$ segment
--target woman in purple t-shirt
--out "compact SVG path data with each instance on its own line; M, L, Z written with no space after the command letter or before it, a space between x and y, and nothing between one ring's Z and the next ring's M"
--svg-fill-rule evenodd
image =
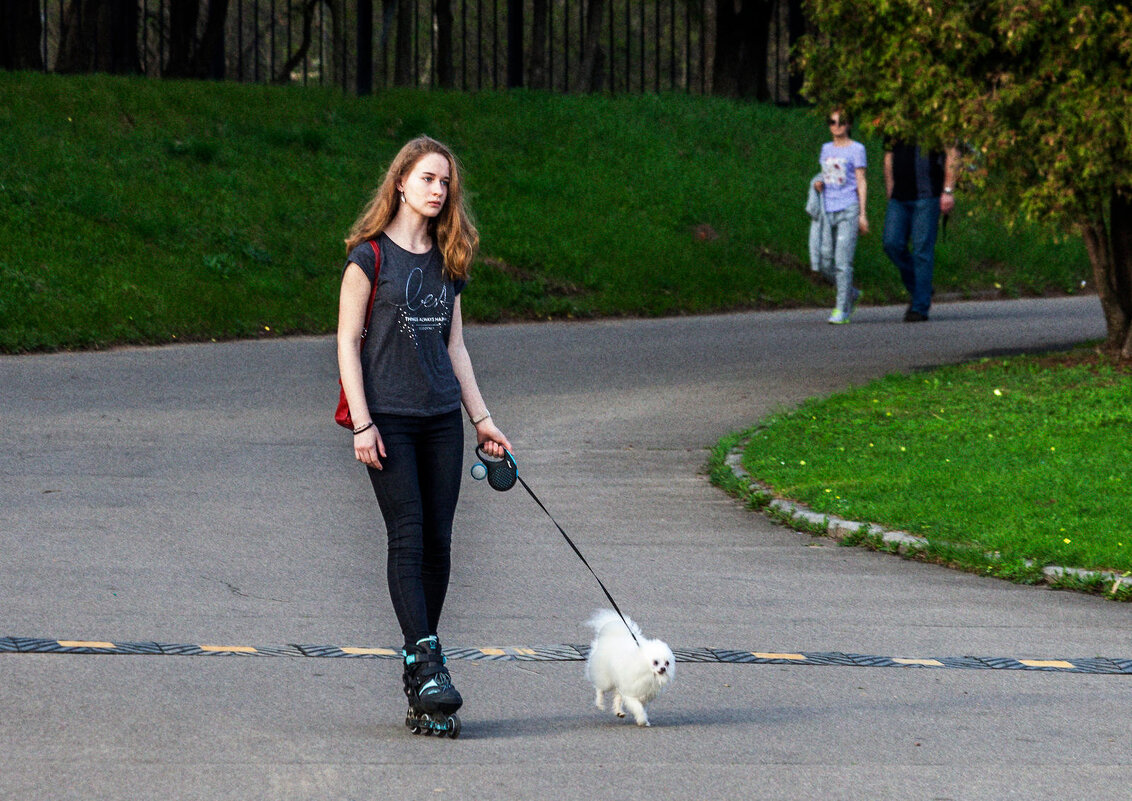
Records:
M827 320L832 324L847 324L861 293L853 284L853 263L858 234L869 231L866 210L867 185L865 174L867 164L865 147L850 138L851 119L843 107L835 107L830 113L828 122L832 132L832 141L823 145L820 154L821 175L814 183L814 188L821 194L824 217L820 264L822 273L837 289L836 305Z

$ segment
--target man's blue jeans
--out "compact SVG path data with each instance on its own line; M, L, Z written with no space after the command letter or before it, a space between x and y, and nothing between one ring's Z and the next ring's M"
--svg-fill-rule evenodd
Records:
M933 289L934 249L937 237L940 214L940 202L938 196L911 201L888 200L883 237L883 249L899 270L901 278L911 297L910 309L927 317L931 305Z

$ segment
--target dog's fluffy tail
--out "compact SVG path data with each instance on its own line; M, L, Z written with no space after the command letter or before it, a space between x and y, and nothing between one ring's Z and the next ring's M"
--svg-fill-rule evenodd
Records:
M620 628L624 630L626 623L633 635L638 637L642 636L640 628L631 618L625 617L625 622L623 623L621 617L615 610L598 610L590 619L587 624L594 629L595 632L599 637L605 627L611 624L615 624Z

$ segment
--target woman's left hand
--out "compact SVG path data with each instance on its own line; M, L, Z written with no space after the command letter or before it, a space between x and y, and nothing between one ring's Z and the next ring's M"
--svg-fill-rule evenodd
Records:
M509 441L489 417L479 423L476 427L478 445L482 447L485 453L494 458L502 458L504 450L511 451L511 445Z
M859 231L862 234L869 234L869 226L868 221L866 216L863 213L859 215L858 221Z

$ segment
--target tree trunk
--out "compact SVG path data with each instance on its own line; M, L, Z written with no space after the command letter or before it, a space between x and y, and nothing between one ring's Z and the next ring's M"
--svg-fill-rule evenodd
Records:
M163 70L163 77L205 79L224 79L226 71L224 39L229 0L210 0L203 34L198 38L196 33L200 12L200 0L170 0L169 20L170 24L169 57Z
M1119 343L1121 357L1126 360L1132 360L1132 194L1118 189L1113 192L1110 207L1110 218L1109 222L1111 235L1113 262L1112 284L1121 312L1122 329L1108 332L1111 339Z
M806 20L802 0L788 0L788 13L789 46L792 54L796 44L807 32ZM795 67L793 56L790 60L791 70L788 81L789 91L789 102L794 105L802 101L801 93L804 82L804 75L802 71Z
M436 0L435 7L437 38L437 78L439 87L445 89L452 89L455 85L453 57L453 28L454 24L452 4L452 0Z
M524 15L524 0L507 0L506 9L506 50L507 56L506 79L506 85L508 89L522 88L524 81L524 58L525 54L524 41L525 36Z
M162 73L163 77L184 78L192 77L192 55L195 47L197 22L199 17L200 7L199 0L170 0L169 13L169 56Z
M312 33L313 17L320 0L307 0L302 8L303 18L302 40L297 50L292 53L272 78L272 83L276 85L285 85L290 83L292 73L305 59L312 43Z
M774 7L774 0L717 0L716 29L716 45L713 86L715 94L741 98L768 99L767 74L768 40Z
M44 66L40 45L42 34L42 27L39 14L39 0L6 0L0 3L0 68L7 70L43 70Z
M1086 246L1093 272L1094 280L1105 319L1107 332L1105 349L1118 353L1123 360L1132 360L1132 197L1115 188L1109 203L1108 215L1099 211L1092 220L1082 226Z
M414 76L413 51L413 32L412 28L413 0L398 0L396 16L396 38L394 64L394 84L398 86L412 86Z
M64 13L56 71L62 73L78 73L105 72L117 74L135 74L141 72L137 40L138 34L138 3L134 0L71 0Z
M601 35L606 6L605 0L590 0L587 7L583 58L579 76L579 90L583 92L599 92L604 84L604 53L601 46Z
M382 0L382 23L378 41L377 70L377 82L380 87L385 87L389 85L388 65L389 61L387 51L390 39L391 28L397 18L398 0Z
M332 84L347 90L349 78L349 50L347 41L346 22L346 0L323 0L324 4L331 10L331 37L330 54L327 58L331 65Z
M230 0L210 0L205 29L194 57L193 73L195 77L222 80L225 76L225 58L224 47L225 25Z
M373 0L357 0L356 47L357 54L356 85L356 92L358 96L365 96L372 93L373 65ZM309 48L309 25L304 14L304 38Z
M533 89L549 89L547 82L548 71L547 52L548 18L548 0L533 0L532 17L532 30L530 46L529 67L529 86Z

